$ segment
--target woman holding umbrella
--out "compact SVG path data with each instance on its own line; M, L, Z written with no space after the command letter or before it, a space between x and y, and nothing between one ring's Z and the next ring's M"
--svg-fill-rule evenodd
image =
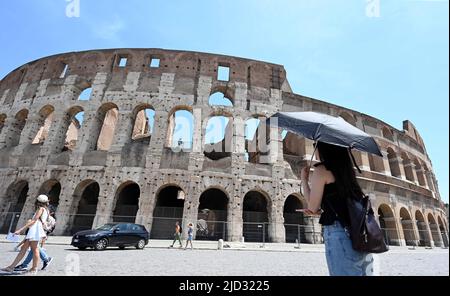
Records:
M352 242L348 232L344 229L344 225L349 225L350 221L348 210L346 204L346 198L360 199L363 195L362 190L356 179L356 175L354 170L352 161L347 148L321 142L317 142L316 147L316 157L321 161L314 166L314 171L310 179L309 177L310 169L309 165L301 170L301 176L303 193L308 203L308 207L304 212L309 215L320 215L319 223L323 225L326 256L327 263L330 275L335 276L340 276L347 275L356 276L373 275L373 254L356 251L352 248ZM307 183L311 178L311 186Z
M309 215L320 215L319 223L323 225L327 264L330 275L373 275L373 258L372 253L381 253L387 250L381 231L375 220L368 198L363 192L357 181L354 166L360 171L350 150L354 149L382 156L376 141L369 135L348 123L342 118L314 112L279 112L268 120L269 124L274 125L314 141L316 157L320 162L314 166L314 171L310 179L310 165L301 170L301 177L303 193L308 203L307 209L302 211Z

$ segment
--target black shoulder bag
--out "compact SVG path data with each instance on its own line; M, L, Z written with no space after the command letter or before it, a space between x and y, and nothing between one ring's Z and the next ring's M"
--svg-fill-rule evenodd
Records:
M375 218L369 197L365 195L359 200L348 198L346 199L346 203L350 219L350 225L343 225L347 230L350 235L353 249L357 251L371 253L382 253L388 251L389 249L384 239L383 233ZM339 216L328 201L329 205L337 217Z

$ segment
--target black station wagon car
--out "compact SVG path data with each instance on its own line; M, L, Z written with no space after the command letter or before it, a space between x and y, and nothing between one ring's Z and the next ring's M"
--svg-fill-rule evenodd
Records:
M129 246L133 246L139 249L143 249L148 244L149 234L145 227L141 225L129 223L108 223L96 229L77 232L73 236L71 245L81 250L88 248L92 248L96 250L103 250L107 248L115 246L123 249Z

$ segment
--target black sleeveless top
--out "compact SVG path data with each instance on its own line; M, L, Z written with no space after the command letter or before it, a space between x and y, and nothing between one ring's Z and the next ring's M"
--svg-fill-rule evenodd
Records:
M336 220L340 222L344 226L349 225L349 215L345 199L341 198L338 194L336 183L325 184L321 206L323 212L320 217L319 222L322 225L332 225Z

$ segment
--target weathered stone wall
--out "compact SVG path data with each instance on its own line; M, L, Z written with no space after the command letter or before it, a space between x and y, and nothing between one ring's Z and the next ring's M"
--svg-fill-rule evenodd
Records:
M243 228L243 198L249 191L256 191L266 198L270 241L285 241L283 209L287 198L292 195L305 204L301 194L298 173L313 153L312 142L288 134L283 143L278 130L272 128L267 161L255 164L245 161L246 144L244 128L246 119L256 116L268 117L278 111L316 111L342 117L359 128L374 136L383 151L384 157L377 158L363 153L354 153L363 171L359 178L365 191L371 195L375 211L382 209L385 222L397 231L389 236L399 244L405 244L409 240L418 240L417 217L423 215L429 244L444 244L447 222L433 170L422 139L412 123L405 121L404 130L400 131L375 118L338 106L292 93L283 66L233 57L201 53L155 49L119 49L62 54L45 58L23 65L3 78L0 84L0 208L3 213L10 212L17 196L14 185L26 180L29 188L19 224L32 215L35 197L50 180L62 184L57 211L58 222L57 233L63 233L72 222L79 206L83 190L95 181L100 188L93 226L111 221L122 185L133 182L139 185L140 193L136 222L151 228L158 193L168 185L177 185L184 193L183 223L197 220L201 194L211 188L221 189L228 197L227 216L227 235L229 240L241 240ZM213 161L204 155L204 141L206 124L209 118L217 115L229 116L233 119L227 130L231 135L231 154ZM187 110L193 114L193 141L191 150L175 154L167 145L171 136L170 119L176 110ZM147 124L144 108L152 108L155 112L151 136L133 139ZM209 97L219 90L234 102L232 107L212 106L208 104ZM217 66L227 66L230 70L229 81L217 80ZM89 100L78 100L79 93L90 86L92 90ZM84 111L84 119L81 126L76 126L73 114ZM149 67L150 59L160 59L159 67ZM413 238L404 230L409 222L414 232ZM121 58L128 59L125 67L118 66ZM33 145L37 132L42 141ZM71 142L69 149L64 149L68 138ZM66 64L68 69L64 76L60 76ZM411 219L405 219L405 208ZM443 222L441 228L437 226L439 219ZM105 128L105 137L99 138Z

